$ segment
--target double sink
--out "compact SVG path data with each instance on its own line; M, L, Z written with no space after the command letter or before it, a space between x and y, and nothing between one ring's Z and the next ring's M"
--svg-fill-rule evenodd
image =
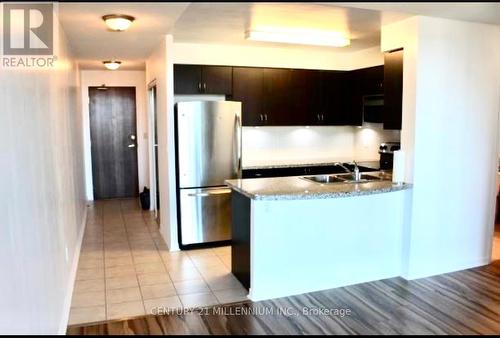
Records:
M347 174L336 174L324 175L306 176L302 177L303 179L322 184L341 183L362 183L378 181L390 180L390 178L385 175L375 176L377 175L361 173L358 180L355 179L353 174L345 173Z

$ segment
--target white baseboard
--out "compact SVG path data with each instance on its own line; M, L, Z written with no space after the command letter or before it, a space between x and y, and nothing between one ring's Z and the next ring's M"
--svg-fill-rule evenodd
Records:
M83 218L80 232L78 235L76 246L74 254L71 268L68 280L68 284L66 290L66 294L64 304L63 313L59 327L57 335L66 335L67 328L69 321L70 312L74 287L77 271L81 248L85 231L88 212L87 205L85 205Z
M448 264L448 266L441 268L437 270L427 271L415 271L409 274L407 273L401 275L401 277L407 280L413 280L435 276L474 268L490 264L491 262L491 257L489 256L487 257L483 257L476 259L464 262L454 262L454 264Z

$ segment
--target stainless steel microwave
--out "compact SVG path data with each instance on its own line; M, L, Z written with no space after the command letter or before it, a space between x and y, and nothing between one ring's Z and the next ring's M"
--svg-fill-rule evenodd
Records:
M378 95L366 95L362 97L363 103L363 122L379 123L383 123L384 98L383 94Z

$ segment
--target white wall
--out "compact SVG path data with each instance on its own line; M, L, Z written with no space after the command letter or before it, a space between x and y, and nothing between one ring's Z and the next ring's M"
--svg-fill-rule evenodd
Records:
M145 71L111 71L81 70L81 87L82 109L84 128L85 169L86 183L86 191L87 199L93 200L93 192L92 169L90 139L89 110L89 87L105 85L110 87L117 86L121 86L136 87L137 144L138 160L138 172L139 192L145 186L150 187L149 174L148 119L146 104L147 96L146 98Z
M172 41L172 35L167 35L162 40L160 44L147 60L146 65L146 83L156 82L157 91L157 110L159 167L160 205L160 212L161 218L160 230L170 250L173 251L178 250L176 200L175 169L174 109L173 82Z
M378 47L371 48L355 52L343 51L330 51L324 48L318 48L302 46L298 48L253 47L238 45L210 44L192 43L173 43L173 63L196 64L207 64L241 66L268 67L296 68L313 69L342 70L349 70L379 65L384 64L383 55Z
M65 332L70 307L72 290L84 226L85 200L82 123L81 119L77 70L67 46L62 30L55 32L56 42L57 67L53 69L0 69L0 213L2 217L0 224L0 264L2 271L0 282L0 333L5 334L52 334Z
M251 232L250 245L251 283L250 298L254 301L288 296L399 276L401 267L402 227L407 198L410 194L410 190L342 198L294 200L251 200ZM387 206L391 208L388 213Z
M291 127L244 127L242 135L243 143L243 167L276 164L288 164L345 161L379 161L378 149L381 142L394 141L399 141L400 131L383 130L382 124L365 123L362 128L349 126Z
M427 17L416 17L382 28L382 47L384 51L404 46L404 81L402 147L408 154L406 180L413 183L413 198L405 236L408 246L404 277L413 279L487 264L490 260L495 208L497 157L498 114L500 110L500 27Z

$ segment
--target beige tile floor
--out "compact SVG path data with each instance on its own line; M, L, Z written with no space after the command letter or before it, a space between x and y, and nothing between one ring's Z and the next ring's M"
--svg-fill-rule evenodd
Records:
M142 211L137 200L133 199L98 201L88 207L88 216L73 295L69 325L118 319L148 314L157 308L183 308L200 307L241 301L246 299L247 292L230 272L231 258L230 247L173 252L169 252L159 232L158 227L151 213Z

